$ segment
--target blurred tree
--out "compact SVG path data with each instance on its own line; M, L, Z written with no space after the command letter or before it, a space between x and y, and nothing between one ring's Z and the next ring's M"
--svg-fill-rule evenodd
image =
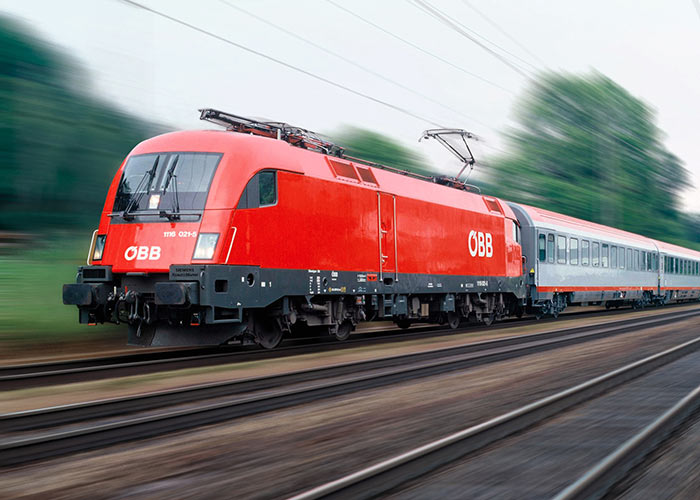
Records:
M30 34L25 27L5 17L0 17L0 180L0 230L38 231L50 227L93 226L97 223L110 181L125 155L141 140L158 132L158 128L119 111L91 96L86 75L75 62Z
M505 198L537 206L664 240L680 242L691 237L680 207L679 194L689 186L689 177L680 160L662 146L662 133L656 125L654 113L647 105L605 76L595 73L589 76L576 76L564 74L546 74L539 78L516 108L519 126L507 135L512 153L493 162L488 181L488 190Z
M694 213L686 215L686 227L688 228L690 241L696 243L696 249L700 250L700 213Z
M346 155L397 168L428 176L433 176L437 173L432 171L428 162L423 157L390 138L384 135L365 129L347 126L333 136L333 141L345 148Z

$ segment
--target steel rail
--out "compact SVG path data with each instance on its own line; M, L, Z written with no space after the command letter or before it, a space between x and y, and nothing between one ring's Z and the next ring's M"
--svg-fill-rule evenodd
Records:
M391 328L367 332L364 337L338 342L333 339L317 338L292 339L288 341L291 345L272 350L254 348L234 351L229 350L240 346L214 346L189 349L171 349L162 351L50 362L44 362L19 365L0 366L0 390L23 389L40 386L53 385L124 376L139 375L162 371L230 363L280 358L312 352L329 351L386 342L400 341L409 338L421 338L447 334L457 334L469 331L469 327L452 331L440 326L424 326L398 334L399 328Z
M624 321L529 334L482 341L406 354L401 354L363 361L340 363L278 374L202 384L138 395L106 399L11 413L0 415L0 422L7 433L68 424L83 420L109 417L141 410L145 407L151 409L226 396L237 395L289 385L393 367L404 367L408 364L473 353L487 353L471 360L472 366L509 357L525 355L535 350L562 346L562 342L582 341L597 338L601 335L619 334L641 327L647 328L673 320L677 321L700 314L700 311L687 311L669 316L646 318L632 318ZM512 346L518 350L498 351L492 350ZM580 338L571 336L584 333Z
M236 418L369 389L513 358L626 332L668 323L669 319L652 317L609 327L594 327L582 332L550 332L483 342L367 361L347 363L271 376L195 386L131 397L91 402L2 415L0 421L4 429L16 431L105 417L225 396L237 396L234 400L204 404L194 408L172 409L148 416L129 416L117 422L85 424L79 429L51 431L28 437L10 438L0 442L0 465L6 466L135 439L141 439L165 433ZM679 320L699 315L700 310L678 313L674 319ZM267 391L251 395L251 391Z
M94 380L144 374L170 370L239 362L280 358L312 352L330 351L389 342L400 342L411 338L418 339L444 335L453 335L478 330L479 326L469 326L453 330L440 326L423 326L401 333L395 328L384 329L365 333L362 337L338 343L335 339L290 339L290 345L274 350L239 350L232 352L225 351L228 347L207 347L191 349L171 349L163 351L51 362L46 362L18 365L0 366L0 387L3 391ZM629 311L618 310L602 313L602 311L569 313L569 317L599 317L603 319ZM523 321L509 320L501 324L501 328L516 328L523 325ZM672 311L653 316L658 317L671 316L676 313ZM632 317L621 321L632 321ZM304 342L299 345L293 345L298 342Z
M700 385L679 401L671 408L591 468L576 481L555 496L553 500L595 499L603 497L617 482L625 477L636 466L640 463L679 427L700 409Z
M629 364L600 376L497 417L454 433L335 480L293 496L289 500L308 500L322 498L367 498L380 495L410 480L414 479L518 432L549 419L573 406L591 399L611 389L689 354L700 347L700 336L675 347Z

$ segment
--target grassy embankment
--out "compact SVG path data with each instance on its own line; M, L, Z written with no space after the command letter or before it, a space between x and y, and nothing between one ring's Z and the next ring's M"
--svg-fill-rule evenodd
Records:
M117 344L125 344L125 333L122 328L109 325L89 326L78 324L78 308L62 305L62 284L75 282L77 266L85 263L85 257L90 240L90 232L55 235L49 238L33 237L32 242L17 250L7 250L0 254L0 342L6 345L73 342L95 341L101 338ZM121 342L116 341L121 336Z

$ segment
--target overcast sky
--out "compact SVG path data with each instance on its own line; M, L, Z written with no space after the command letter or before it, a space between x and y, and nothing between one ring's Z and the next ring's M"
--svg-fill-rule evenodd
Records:
M486 159L504 146L500 134L511 122L513 101L528 86L527 78L474 43L446 27L407 0L336 0L338 4L454 65L439 61L323 0L227 0L231 3L401 85L396 85L280 31L220 1L135 0L151 8L421 117L416 118L323 82L118 0L0 0L0 11L18 17L87 67L95 93L136 114L177 128L201 128L196 108L214 107L238 114L270 118L329 133L346 123L383 132L421 152L437 165L445 166L447 158L434 144L416 143L421 131L435 126L425 120L470 130L485 138L485 146L477 150ZM505 58L523 67L585 73L594 69L608 76L657 110L658 126L666 132L665 145L685 162L696 186L684 196L685 208L700 212L700 15L692 0L590 0L586 2L546 0L428 0L433 5L510 53ZM471 7L486 15L493 25Z

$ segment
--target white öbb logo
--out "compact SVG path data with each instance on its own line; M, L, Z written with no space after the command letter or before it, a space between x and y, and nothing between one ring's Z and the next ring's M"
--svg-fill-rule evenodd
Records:
M468 241L469 252L472 257L485 257L490 258L493 254L493 250L492 237L491 233L484 233L480 231L471 230L469 234Z
M128 261L137 260L141 261L144 260L156 260L160 259L161 255L161 247L157 246L147 247L149 246L129 246L126 250L124 254L124 258Z

